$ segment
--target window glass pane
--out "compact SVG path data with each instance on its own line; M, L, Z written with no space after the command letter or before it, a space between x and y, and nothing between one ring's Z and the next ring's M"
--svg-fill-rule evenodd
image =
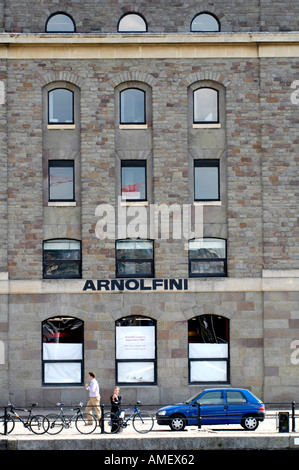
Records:
M188 337L189 343L196 344L201 344L205 346L209 344L216 345L224 345L228 343L229 338L229 334L228 330L229 326L229 321L225 317L214 315L202 315L193 318L189 320L188 325Z
M140 124L145 123L145 92L141 90L131 88L133 89L127 89L121 92L120 97L120 107L121 113L120 120L121 124Z
M67 363L59 362L55 363L55 362L45 363L44 364L44 384L52 384L61 383L67 384L76 383L78 384L82 382L81 375L81 369L82 367L80 362L71 362L73 363L65 362Z
M74 122L73 117L73 92L69 90L65 89L56 89L49 92L49 124L71 124Z
M62 14L56 14L51 17L48 21L46 27L46 32L74 32L75 30L74 22L72 20L69 16Z
M228 345L226 344L196 343L189 343L189 358L226 358L228 357Z
M152 263L150 262L133 262L127 261L125 262L118 262L117 265L117 272L119 276L125 275L127 276L129 275L148 276L152 274Z
M146 200L146 170L145 163L128 163L123 162L121 171L122 183L122 199L127 200Z
M83 321L74 318L68 317L55 317L57 318L52 318L43 322L43 343L83 343Z
M122 18L119 23L118 31L121 32L145 32L147 28L146 29L146 24L144 20L140 15L134 14L128 14Z
M218 121L218 91L210 88L200 88L194 92L194 122L197 123L206 123L204 122L217 123Z
M227 391L226 393L227 399L227 403L246 403L247 401L247 400L243 394L241 392L237 391Z
M71 162L65 162L49 161L49 201L74 201L74 163L70 161Z
M221 391L212 391L206 393L202 396L201 396L199 400L197 400L197 403L202 404L224 404L224 399L223 392Z
M195 162L194 175L194 193L195 200L219 200L219 167L218 162L213 163L209 164L209 161L203 162Z
M43 360L82 360L84 355L82 354L83 350L82 344L74 343L76 344L68 343L43 343Z
M190 258L195 258L199 259L208 258L212 259L217 258L226 258L226 247L225 240L219 239L204 238L202 239L190 240L189 245L189 252Z
M218 32L220 28L219 29L219 24L215 17L213 15L205 13L204 13L197 15L193 20L191 26L191 31L196 32Z
M154 375L155 366L154 362L118 362L117 367L117 371L118 383L154 383L155 379L155 373Z
M153 245L152 241L135 241L131 240L127 241L126 240L122 241L117 241L116 248L117 246L117 259L153 259Z
M190 382L227 382L227 361L191 361L190 366Z

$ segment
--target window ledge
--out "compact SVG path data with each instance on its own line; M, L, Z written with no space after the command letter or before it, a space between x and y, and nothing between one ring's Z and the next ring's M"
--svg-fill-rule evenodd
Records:
M75 201L57 201L55 202L48 202L48 206L51 207L73 207L77 205Z
M146 124L120 124L119 127L119 129L123 130L126 129L147 129L148 127L148 125Z
M194 206L198 205L199 206L203 205L216 206L221 206L222 204L222 202L220 201L194 201Z
M48 124L47 127L47 129L52 130L60 130L75 129L75 124Z
M221 123L205 123L207 124L203 123L199 124L193 123L193 126L192 126L194 129L199 128L221 128Z
M147 206L149 205L148 201L120 201L120 206Z

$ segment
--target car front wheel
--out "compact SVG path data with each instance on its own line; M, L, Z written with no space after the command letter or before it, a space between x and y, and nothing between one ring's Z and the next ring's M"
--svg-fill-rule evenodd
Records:
M179 415L175 415L171 417L169 422L170 428L174 431L182 431L185 427L186 423L185 418Z
M252 416L248 416L244 418L243 417L241 424L244 429L253 431L254 430L258 427L259 423L258 419L256 417Z

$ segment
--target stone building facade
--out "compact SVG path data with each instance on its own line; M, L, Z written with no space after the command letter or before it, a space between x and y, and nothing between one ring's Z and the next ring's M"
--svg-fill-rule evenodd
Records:
M266 402L299 401L299 276L298 179L299 34L297 1L205 2L96 1L42 2L7 0L0 4L0 235L0 404L38 402L46 407L60 401L72 404L87 398L83 386L91 369L99 379L103 403L108 403L114 384L120 384L125 402L140 399L145 404L157 405L180 401L204 387L227 385L248 388ZM211 92L209 115L197 117L195 104ZM121 20L140 19L139 29L122 29ZM128 90L143 97L142 102L132 103ZM68 196L61 196L55 184L55 175ZM134 184L141 176L145 194ZM133 178L130 189L125 189L124 178ZM189 210L193 224L186 223ZM62 116L68 108L72 118ZM211 19L211 30L204 27ZM137 115L128 117L133 108Z

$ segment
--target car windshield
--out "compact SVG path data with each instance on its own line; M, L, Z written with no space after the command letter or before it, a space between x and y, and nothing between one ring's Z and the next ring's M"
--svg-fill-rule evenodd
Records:
M202 391L193 396L186 401L186 404L190 404L191 403L198 397L200 396L203 391L202 389Z

